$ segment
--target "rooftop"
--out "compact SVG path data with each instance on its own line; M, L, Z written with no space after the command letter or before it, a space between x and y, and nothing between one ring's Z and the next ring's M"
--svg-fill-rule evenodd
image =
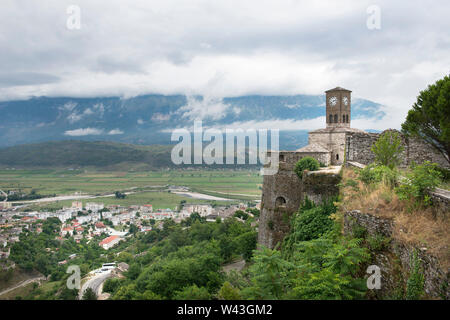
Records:
M351 90L345 89L341 87L337 87L333 89L330 89L324 92L337 91L343 91L352 92Z

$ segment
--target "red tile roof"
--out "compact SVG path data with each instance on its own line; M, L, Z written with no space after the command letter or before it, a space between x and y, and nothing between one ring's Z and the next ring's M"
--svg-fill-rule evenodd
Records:
M101 246L105 244L107 244L116 239L120 237L116 235L112 236L106 238L99 243L100 247Z

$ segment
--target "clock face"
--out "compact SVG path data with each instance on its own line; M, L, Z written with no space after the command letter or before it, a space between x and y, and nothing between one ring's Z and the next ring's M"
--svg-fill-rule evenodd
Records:
M343 97L343 103L346 107L348 104L348 97Z
M330 105L334 106L336 105L338 100L337 99L334 95L333 97L330 97L329 100Z

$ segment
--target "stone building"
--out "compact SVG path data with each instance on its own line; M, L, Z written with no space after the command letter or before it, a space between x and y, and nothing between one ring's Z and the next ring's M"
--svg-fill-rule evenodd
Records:
M339 174L340 166L346 161L352 161L367 164L373 162L374 156L370 149L380 135L379 133L368 133L362 130L351 128L351 91L340 87L326 91L326 127L309 132L308 139L308 145L295 151L278 151L279 166L277 174L264 176L258 239L258 243L272 248L281 241L289 230L289 219L292 214L297 211L304 198L307 197L317 203L338 193ZM448 161L440 154L421 141L402 136L404 150L402 166L409 166L412 162L421 163L427 159L445 167L449 167ZM303 177L299 178L294 171L295 165L302 157L310 156L316 159L325 167L316 172L304 172Z

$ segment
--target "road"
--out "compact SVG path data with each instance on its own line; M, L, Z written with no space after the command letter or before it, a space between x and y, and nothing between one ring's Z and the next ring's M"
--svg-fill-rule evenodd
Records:
M195 192L187 192L177 191L173 191L172 193L196 199L208 200L225 201L232 201L232 199L223 198L199 193Z
M84 283L80 291L79 295L79 299L81 300L84 293L87 288L91 288L97 296L97 297L101 294L100 290L102 283L112 276L111 271L106 271L108 272L103 272L95 275Z
M72 200L91 199L109 197L113 197L116 195L114 194L107 194L105 195L98 195L100 196L92 195L76 195L58 196L54 197L42 198L34 200L14 201L10 202L13 204L21 203L25 204L36 203L51 202L67 200ZM129 195L134 193L136 192L125 192L125 195Z
M0 296L1 296L9 292L21 287L25 286L29 284L38 281L45 280L47 279L43 276L38 276L40 277L37 277L25 280L21 282L16 285L5 290L0 292Z

